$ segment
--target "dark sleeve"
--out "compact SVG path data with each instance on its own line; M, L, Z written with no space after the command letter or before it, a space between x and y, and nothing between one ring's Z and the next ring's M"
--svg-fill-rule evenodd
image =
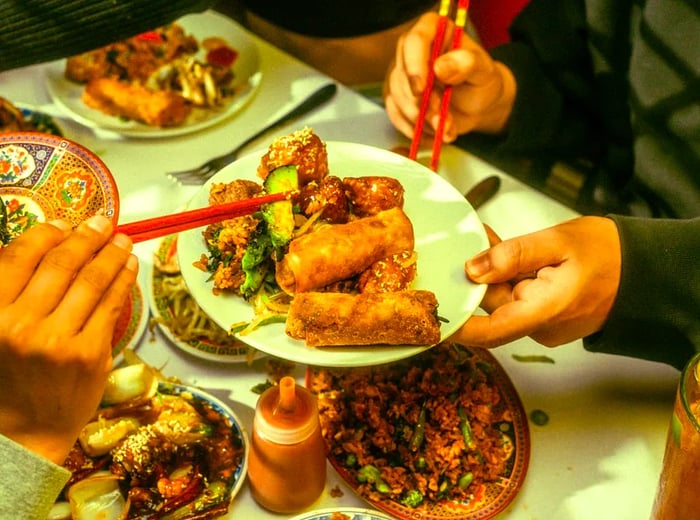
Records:
M613 216L619 230L622 249L622 266L621 281L616 301L604 329L599 333L584 339L584 347L590 351L612 353L667 363L680 369L696 351L700 351L700 218L685 220L649 219Z
M212 6L216 0L4 0L0 0L2 8L2 30L0 34L0 71L53 60L81 53L161 26L189 13L202 11Z
M589 147L593 136L592 127L595 123L593 91L593 74L587 40L584 0L532 0L514 21L510 29L512 42L496 47L491 51L494 58L506 64L513 72L517 82L517 93L506 136L498 146L505 151L515 153L542 152L551 151L580 156L583 145Z

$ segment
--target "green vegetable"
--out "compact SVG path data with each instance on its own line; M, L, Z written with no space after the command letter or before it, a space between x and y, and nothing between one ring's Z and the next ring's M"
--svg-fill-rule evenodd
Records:
M537 362L553 364L555 363L554 359L548 356L542 355L524 355L512 354L513 359L520 362Z
M416 459L416 460L414 464L415 469L418 470L422 470L427 468L427 462L425 458L426 457L421 456Z
M264 205L261 209L263 218L267 224L272 246L276 252L280 252L292 240L295 224L292 200L284 200ZM278 193L298 189L298 173L295 164L278 168L269 173L264 182L264 188L267 193Z
M458 480L458 487L461 489L465 489L470 485L473 480L473 472L469 472L465 474Z
M361 467L356 476L357 481L361 483L369 483L374 485L375 490L381 493L389 493L391 490L387 483L381 478L381 474L379 469L372 465L366 465Z
M0 196L0 246L9 244L11 237L10 233L8 229L8 220L7 209L5 203Z
M547 413L540 409L536 409L531 411L530 415L530 419L535 425L542 426L546 425L549 421L549 417Z
M348 454L345 461L345 465L348 467L353 467L358 464L357 463L357 458L355 454L349 453L351 454Z
M426 418L426 405L424 401L419 414L419 418L410 441L410 447L412 451L417 451L422 445L424 441L425 426Z
M403 505L414 508L419 506L423 502L424 496L420 491L413 489L406 493L401 502Z

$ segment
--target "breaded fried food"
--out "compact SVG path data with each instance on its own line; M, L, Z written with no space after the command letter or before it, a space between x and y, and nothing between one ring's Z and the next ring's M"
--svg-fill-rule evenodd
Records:
M138 84L130 84L111 78L98 78L88 82L82 96L83 102L91 108L99 110L109 115L120 117L141 122L151 126L164 127L178 126L184 122L191 112L192 107L182 96L174 92L160 91L152 91Z
M265 179L270 172L282 166L297 165L299 185L303 186L312 181L321 181L328 173L328 157L325 143L315 134L311 128L307 127L303 129L277 139L271 144L268 150L262 157L257 173L260 178Z

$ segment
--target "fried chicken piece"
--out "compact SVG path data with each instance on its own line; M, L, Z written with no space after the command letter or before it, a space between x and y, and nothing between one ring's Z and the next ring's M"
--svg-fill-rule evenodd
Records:
M10 132L28 130L32 130L25 122L22 112L12 103L4 98L0 97L0 132Z
M152 91L140 85L127 83L111 78L100 78L91 81L87 84L82 96L83 102L90 107L110 115L138 121L155 127L169 127L181 125L190 114L192 107L183 97L176 93L163 91Z
M326 144L308 127L279 138L271 144L268 150L262 158L257 170L258 176L264 180L272 170L282 166L297 165L299 184L300 188L312 181L321 181L329 172Z
M238 179L231 182L225 183L215 183L211 186L209 196L209 204L213 205L237 201L254 197L262 193L262 186L253 181L242 179Z
M299 196L299 202L302 213L308 216L310 216L322 210L321 218L332 223L346 223L349 218L349 206L347 198L344 191L342 181L337 176L325 176L320 182L312 182L303 187Z
M361 217L374 215L382 211L396 207L403 208L404 198L404 188L397 179L381 176L365 176L363 177L347 177L343 179L343 185L345 189L345 193L350 203L352 213Z
M416 276L416 255L415 251L405 251L400 253L376 262L366 270L359 277L357 287L359 292L364 293L372 293L395 292L409 289Z

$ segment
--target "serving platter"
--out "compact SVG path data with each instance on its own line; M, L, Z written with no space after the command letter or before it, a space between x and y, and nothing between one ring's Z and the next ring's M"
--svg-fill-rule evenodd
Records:
M511 503L521 488L528 469L530 454L530 439L528 419L518 393L504 369L488 350L461 346L446 342L410 360L382 366L352 369L307 367L306 386L317 395L321 420L329 461L342 479L367 503L399 520L419 519L430 520L486 520L498 515ZM385 467L404 468L408 476L413 471L423 474L414 480L407 478L411 485L431 478L431 466L436 472L445 471L444 453L454 453L475 475L466 494L458 499L448 496L438 499L425 498L418 506L405 505L401 499L381 493L368 493L357 478L359 465L348 465L350 453L371 462L383 472ZM413 434L409 435L410 441L400 441L399 424L412 431L411 411L417 416L421 406L426 408L424 441L415 449ZM461 438L465 435L462 424L453 424L446 402L470 402L463 410L470 432L477 444L471 447ZM395 427L393 451L378 443L386 434L382 421ZM483 464L494 464L498 463L492 479L479 478L477 470ZM427 461L427 468L419 469L414 463L420 455ZM490 441L482 440L487 429L493 437ZM379 460L367 458L371 453L380 453ZM363 446L358 456L355 450L358 445ZM362 419L365 415L370 417L366 424ZM432 456L432 450L443 451Z
M148 325L149 319L149 314L142 289L138 282L132 286L127 302L123 308L115 327L112 343L112 353L114 366L119 365L123 359L125 349L135 349L144 333Z
M99 157L82 146L68 139L53 135L33 132L0 134L0 195L5 205L10 236L16 237L37 223L57 219L63 219L75 225L98 213L105 215L116 225L119 213L119 198L116 183L108 168Z
M418 260L418 274L412 287L434 291L439 303L438 314L446 320L441 327L441 336L443 340L458 330L477 308L486 290L485 286L472 283L465 278L463 261L489 246L488 240L478 215L461 194L443 178L416 162L389 151L357 143L326 142L330 174L341 177L371 175L394 177L404 185L404 210L413 223ZM300 363L328 366L360 366L385 363L414 355L424 350L424 346L375 346L312 348L285 335L283 323L274 323L257 328L240 339L268 354ZM254 314L249 304L239 297L228 294L214 295L208 274L192 265L206 250L201 228L179 234L178 257L182 274L192 295L206 313L223 328L228 329L233 323L252 320ZM223 169L206 183L189 202L190 209L207 206L210 187L214 183L230 182L235 179L261 180L256 176L256 169L264 150L246 156Z
M162 128L147 125L134 121L128 121L102 113L85 105L81 98L85 86L68 80L65 76L65 59L48 64L46 71L46 83L48 92L54 103L60 107L77 122L86 126L116 132L123 135L146 138L170 137L195 132L217 124L239 112L253 98L259 87L262 77L259 54L255 43L241 26L226 16L213 11L206 11L201 13L187 15L177 20L188 34L192 34L199 42L208 37L220 37L239 53L233 67L235 77L233 87L237 92L220 109L195 109L185 123L179 126Z
M160 330L172 344L183 351L196 357L212 361L227 363L239 363L252 361L256 356L249 345L238 340L219 343L205 336L195 336L185 339L173 331L172 323L174 311L168 291L168 283L172 284L176 278L181 279L180 271L167 273L150 263L145 266L148 270L147 276L149 288L149 297L150 308L157 326ZM177 246L177 235L170 235L160 241L154 255L154 261L162 265L168 265L176 254ZM198 305L193 300L190 305ZM213 322L212 326L219 327Z

